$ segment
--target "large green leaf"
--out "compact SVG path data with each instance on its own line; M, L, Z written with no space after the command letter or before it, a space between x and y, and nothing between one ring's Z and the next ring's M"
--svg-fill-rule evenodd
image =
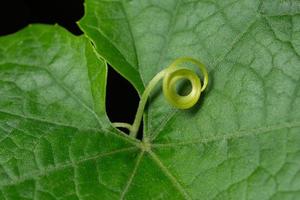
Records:
M115 68L124 76L132 82L141 93L141 84L145 87L156 74L178 57L187 56L196 58L205 63L210 73L210 86L197 106L187 111L179 111L168 105L160 91L156 92L150 102L145 116L144 137L151 145L150 155L168 177L170 182L184 198L202 199L300 199L300 82L300 12L299 1L285 1L277 0L259 1L251 0L227 1L219 0L213 1L187 0L145 1L114 1L86 0L85 6L86 15L79 23L85 33L94 43L97 51ZM141 186L156 198L157 189L139 181L145 166L140 164L132 181L132 191ZM140 75L140 79L129 75L129 69L137 71ZM136 198L142 198L142 194L137 193Z
M257 1L251 0L229 1L177 1L173 0L155 1L106 1L86 0L86 14L80 24L85 33L95 46L97 54L85 37L75 37L60 28L37 25L29 27L17 34L0 38L0 199L192 199L300 199L300 93L299 89L300 67L300 9L297 1ZM206 64L210 75L209 87L197 106L187 111L176 110L167 104L158 87L148 106L144 120L145 126L143 143L131 139L111 127L105 112L105 94L106 66L98 54L104 58L135 86L140 93L155 74L168 65L173 59L183 56L195 57Z
M43 200L54 199L79 199L118 198L126 186L139 152L135 141L123 136L111 127L105 113L105 97L106 67L104 62L96 56L90 43L83 37L76 37L59 27L53 27L41 25L33 25L11 36L0 38L0 194L0 200L39 199Z

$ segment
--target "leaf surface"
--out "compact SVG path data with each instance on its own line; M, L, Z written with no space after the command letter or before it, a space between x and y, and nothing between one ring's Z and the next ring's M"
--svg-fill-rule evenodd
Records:
M135 141L123 136L111 127L105 112L106 65L104 61L98 58L89 42L83 37L76 37L61 28L42 25L33 25L13 35L0 38L0 156L0 200L35 199L49 200L56 199L107 199L118 198L122 193L139 154Z
M197 1L179 0L153 1L105 1L87 0L85 4L86 13L80 24L85 33L94 43L98 52L142 93L141 85L145 86L158 72L168 66L174 59L184 56L193 57L205 63L209 71L210 81L208 89L194 108L184 111L174 109L166 102L159 87L154 91L144 118L144 137L151 145L150 155L184 199L296 199L300 197L300 136L299 132L300 120L300 45L300 19L299 15L300 9L298 1L256 1L251 0L227 1ZM132 185L132 191L141 183L138 169ZM128 69L133 69L140 74L141 80L130 76ZM135 197L143 198L142 194ZM138 168L143 171L143 165ZM160 198L154 195L153 199Z
M73 36L58 27L35 25L11 36L0 38L0 47L0 199L184 199L298 199L300 195L300 93L299 89L300 67L300 10L296 1L256 1L250 0L228 1L185 1L181 0L151 1L114 1L86 0L86 13L80 24L86 35L94 44L97 54L87 39ZM106 68L105 63L98 55L104 58L137 88L140 94L151 79L177 57L186 56L197 58L206 64L210 78L209 86L196 106L189 110L176 110L166 102L159 87L153 92L144 117L144 142L139 142L129 138L111 127L105 112L105 96Z

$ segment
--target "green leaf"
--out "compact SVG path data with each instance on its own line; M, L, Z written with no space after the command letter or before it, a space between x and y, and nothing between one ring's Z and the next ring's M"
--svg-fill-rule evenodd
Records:
M106 1L86 0L86 13L80 24L86 35L94 44L96 49L83 37L75 37L58 27L35 25L27 28L16 34L0 38L0 199L154 199L295 199L300 198L300 94L299 88L300 68L300 10L296 1L268 0L260 2L251 0L229 1L181 1L177 0L151 1ZM140 94L151 79L177 57L187 56L196 58L205 63L209 71L210 80L209 87L196 106L189 110L176 110L166 102L159 87L153 93L144 116L144 140L140 142L126 136L112 127L105 113L105 97L106 67L99 54L136 87Z
M251 0L229 1L188 1L178 0L156 1L106 1L86 0L85 7L86 14L79 24L86 34L94 43L97 51L115 68L124 76L131 81L140 92L140 85L146 86L153 77L178 57L187 56L196 58L206 64L210 75L209 87L197 106L187 111L177 110L171 107L164 98L158 87L148 104L148 109L144 117L144 137L151 145L150 156L167 176L169 181L185 199L300 199L300 91L299 87L300 69L300 9L298 1L255 1ZM132 190L139 185L146 185L139 180L144 167L140 165L133 179ZM142 81L131 77L127 70L134 69L139 72ZM156 197L157 188L153 189L143 188ZM136 198L143 198L142 194L136 194Z
M105 112L106 63L97 57L90 42L83 37L76 37L61 28L42 25L33 25L13 35L0 38L0 157L0 200L40 199L44 200L57 199L97 199L101 197L105 199L118 198L124 189L132 171L138 155L140 154L135 141L123 136L111 127Z

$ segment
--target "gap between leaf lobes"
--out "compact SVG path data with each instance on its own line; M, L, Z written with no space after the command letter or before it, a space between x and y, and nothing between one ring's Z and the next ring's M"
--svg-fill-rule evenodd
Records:
M133 124L132 125L127 123L120 122L116 122L112 123L114 127L119 128L127 128L130 132L130 136L135 138L139 129L142 119L145 106L148 98L150 94L153 89L162 78L164 83L162 84L163 90L164 95L168 102L175 107L181 109L186 109L190 108L196 104L200 97L201 92L205 90L207 86L208 82L208 73L204 65L199 61L193 58L187 57L183 57L177 59L166 68L161 71L157 74L154 77L149 83L142 95ZM176 90L176 85L178 81L183 79L187 79L191 84L191 91L185 96L180 96ZM200 79L195 72L188 68L184 67L180 67L179 65L186 62L190 62L198 67L202 73L204 78L202 86Z

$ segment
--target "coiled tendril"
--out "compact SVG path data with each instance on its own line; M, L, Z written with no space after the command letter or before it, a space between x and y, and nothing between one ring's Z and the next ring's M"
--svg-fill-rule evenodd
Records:
M131 137L136 137L142 118L145 106L150 93L159 81L163 78L163 82L162 86L164 95L168 102L177 108L182 109L186 109L190 108L196 104L200 97L201 92L204 91L207 86L208 82L208 75L207 71L205 67L202 63L195 59L187 57L183 57L177 59L166 68L157 74L149 83L141 97L135 119L133 124L131 125L127 123L117 122L112 124L116 127L120 127L129 129ZM191 85L191 91L186 96L179 95L176 89L176 86L179 80L184 80L182 79L187 79ZM200 79L196 73L190 69L185 67L180 67L180 64L190 62L196 65L200 70L204 78L202 86Z

